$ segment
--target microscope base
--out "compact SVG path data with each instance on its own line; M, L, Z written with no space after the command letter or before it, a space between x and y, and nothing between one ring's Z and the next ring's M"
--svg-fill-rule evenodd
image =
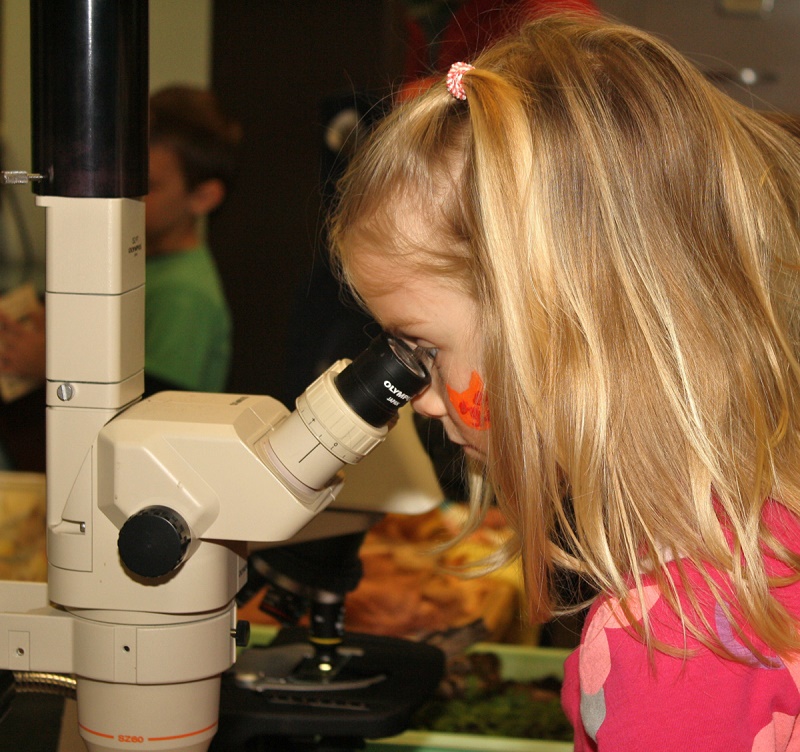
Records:
M366 676L384 677L368 685L352 689L333 689L295 691L282 687L264 689L258 692L236 686L236 666L223 677L219 728L209 752L230 752L259 749L259 741L263 739L265 749L301 752L334 749L357 749L364 740L392 736L406 729L413 714L435 690L444 673L444 655L439 649L426 644L388 637L346 633L343 648L351 652L349 668ZM276 648L286 653L286 646L307 645L307 631L303 629L286 629L281 631L270 646L251 650L266 651Z

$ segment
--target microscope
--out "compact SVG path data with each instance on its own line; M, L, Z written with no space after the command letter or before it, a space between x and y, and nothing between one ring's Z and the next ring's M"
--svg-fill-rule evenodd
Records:
M339 360L300 395L293 412L268 396L164 392L144 400L144 194L147 193L147 0L31 0L34 171L11 176L17 182L33 182L38 204L46 213L47 525L48 583L0 582L0 667L22 677L34 672L74 678L80 735L90 752L129 749L204 752L218 730L223 675L229 676L247 628L237 621L237 598L248 582L248 555L255 549L359 534L385 512L423 513L438 501L372 504L368 498L348 504L341 493L347 469L375 450L377 455L402 407L428 383L429 373L408 347L389 336L380 335L354 361ZM298 656L299 686L339 688L325 677L362 674L357 681L380 683L385 673L365 679L362 672L351 671L361 651L341 651L340 606L316 621L337 627L334 635L316 634L310 652ZM237 692L256 674L239 672ZM326 599L311 596L317 615Z

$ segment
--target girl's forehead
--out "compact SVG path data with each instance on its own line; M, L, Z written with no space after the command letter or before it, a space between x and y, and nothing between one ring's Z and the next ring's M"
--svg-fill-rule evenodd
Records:
M401 216L396 213L392 217L375 218L354 230L350 238L346 262L348 276L360 291L379 294L393 288L402 278L414 275L424 263L423 259L431 255L430 234L427 240L419 215L410 211Z
M384 259L372 256L367 263L357 265L352 276L352 282L358 295L381 323L394 329L409 329L447 314L449 308L461 308L469 298L454 281L429 269L425 270L415 266L405 267L394 259L387 267L381 263Z
M381 201L380 207L361 216L340 237L341 260L345 277L355 293L368 308L372 308L375 302L401 289L410 297L425 300L427 296L446 289L460 293L472 289L467 260L468 252L466 245L453 239L441 210L403 191L390 206Z
M399 281L406 275L402 273L401 266L392 254L382 253L373 247L361 247L351 254L347 276L351 285L358 294L364 298L382 297L390 293L397 288Z

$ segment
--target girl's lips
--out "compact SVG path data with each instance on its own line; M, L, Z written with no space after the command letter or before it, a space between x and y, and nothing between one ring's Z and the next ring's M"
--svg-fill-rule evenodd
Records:
M451 434L445 426L445 433L447 437L450 442L459 446L464 447L468 445L462 440L454 438Z

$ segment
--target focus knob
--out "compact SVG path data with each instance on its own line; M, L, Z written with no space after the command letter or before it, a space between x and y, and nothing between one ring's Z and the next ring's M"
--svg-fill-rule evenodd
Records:
M127 568L132 572L143 577L152 578L164 576L178 567L184 559L191 537L189 527L183 518L172 509L161 506L151 506L142 510L128 519L121 528L118 538L118 547L121 559Z

